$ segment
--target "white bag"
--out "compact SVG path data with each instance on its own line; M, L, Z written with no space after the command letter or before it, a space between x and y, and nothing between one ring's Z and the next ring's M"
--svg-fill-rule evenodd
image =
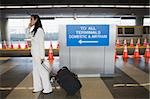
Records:
M44 59L43 59L41 63L42 66L50 73L52 71L52 67L49 61L50 60Z
M52 72L55 74L57 74L57 73L60 69L58 64L53 64L52 68Z
M59 65L59 59L56 58L52 66L52 71L54 74L58 74L56 73L60 70Z

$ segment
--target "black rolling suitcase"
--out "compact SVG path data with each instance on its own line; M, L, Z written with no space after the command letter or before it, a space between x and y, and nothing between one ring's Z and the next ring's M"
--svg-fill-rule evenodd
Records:
M57 81L60 86L66 91L68 95L74 95L78 90L79 92L79 90L82 86L79 80L78 79L77 75L71 72L67 67L63 67L63 68L59 70L56 76Z

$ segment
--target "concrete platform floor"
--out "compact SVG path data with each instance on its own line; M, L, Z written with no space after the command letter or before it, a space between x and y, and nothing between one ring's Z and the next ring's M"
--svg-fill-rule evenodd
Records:
M129 58L128 60L124 61L123 61L121 56L117 60L116 58L115 69L115 77L81 77L79 78L83 86L80 90L80 91L75 94L77 95L72 96L68 96L64 90L59 86L57 85L56 89L53 85L54 92L52 94L48 94L46 95L39 92L40 93L32 93L32 58L30 57L0 57L0 99L150 99L150 78L149 74L150 66L150 61L145 62L144 56L143 58L137 59Z

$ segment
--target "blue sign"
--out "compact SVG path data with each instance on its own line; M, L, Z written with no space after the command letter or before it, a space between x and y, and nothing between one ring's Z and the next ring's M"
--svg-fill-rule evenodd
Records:
M67 39L66 37L67 41L67 46L108 46L109 44L109 25L67 25L66 28L67 36L66 34Z

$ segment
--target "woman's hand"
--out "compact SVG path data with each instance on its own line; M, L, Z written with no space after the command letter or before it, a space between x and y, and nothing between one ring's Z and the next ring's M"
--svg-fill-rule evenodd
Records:
M42 59L41 60L41 65L44 61L44 58Z
M32 26L31 22L30 24L29 22L28 28L30 29Z

